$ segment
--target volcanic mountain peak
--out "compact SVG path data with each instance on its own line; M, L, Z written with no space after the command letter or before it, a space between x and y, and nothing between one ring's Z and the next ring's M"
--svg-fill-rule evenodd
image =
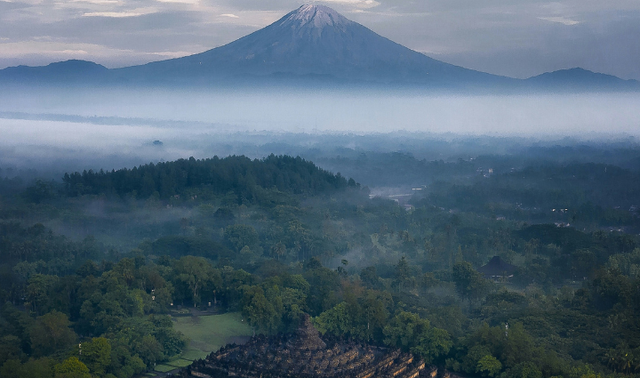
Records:
M326 26L333 26L346 25L352 23L352 22L331 8L321 5L306 4L293 11L286 15L281 19L279 24L282 26L290 25L294 27L312 26L318 28L322 28Z
M322 5L306 4L290 12L280 19L265 27L228 44L195 55L111 70L93 63L74 61L63 62L43 67L11 67L0 71L0 84L5 82L24 83L29 82L56 83L68 81L99 84L110 83L181 86L206 86L269 83L280 85L332 85L369 83L374 85L419 86L427 88L466 89L546 89L570 88L570 90L640 90L640 83L597 74L582 70L573 70L544 74L524 81L471 70L436 60L382 37L359 23L349 20L331 8Z

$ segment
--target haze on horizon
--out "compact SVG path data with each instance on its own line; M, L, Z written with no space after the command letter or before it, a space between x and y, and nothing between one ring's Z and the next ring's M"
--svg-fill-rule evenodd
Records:
M326 0L313 3L329 5L349 18L398 43L442 61L495 74L523 78L559 69L578 67L618 76L625 79L640 79L640 2L627 0L614 0L606 2L571 0L529 0L515 4L506 0L477 1L463 0L451 1L407 2L396 0ZM89 60L111 67L119 67L194 54L225 44L269 24L307 1L283 0L263 2L215 0L95 0L64 2L44 2L25 0L0 0L0 68L22 64L41 65L56 61L71 59Z
M338 91L330 86L314 88L296 87L193 87L177 85L172 87L67 87L61 82L53 87L7 87L0 95L0 166L37 167L44 165L63 167L114 168L153 161L232 154L248 154L256 158L271 153L297 153L301 151L277 145L279 136L299 135L294 145L315 148L314 136L345 133L359 135L406 133L405 140L450 137L472 138L486 135L498 138L526 138L529 144L542 139L557 140L568 137L584 140L627 138L637 144L640 116L637 106L640 96L639 92L599 93L574 93L500 94L482 95L477 92L442 92L419 89L380 87L371 88L343 86ZM172 23L163 24L153 17L166 16L168 21L177 15L169 11L177 6L192 10L184 14L194 14L192 7L203 6L204 2L189 3L161 2L162 8L127 12L126 3L91 1L67 3L70 10L64 14L76 21L59 23L57 33L69 32L68 28L82 24L94 37L101 33L99 21L120 22L103 35L105 41L134 43L128 51L130 57L154 45L149 38L157 37L168 45L179 42L177 35L193 41L192 23L185 22L180 30L173 29ZM342 10L349 17L401 43L390 31L377 30L374 15L390 4L373 1L345 0L324 2ZM242 22L238 14L281 17L286 11L257 10L224 14L223 19L236 20L230 23L218 22L220 30L233 30L233 22ZM367 31L375 41L369 44L369 61L376 61L376 41L387 40ZM1 15L16 14L42 5L11 5L13 10ZM282 42L277 32L258 42L259 46ZM290 62L299 52L285 41L291 52L280 61ZM582 22L558 22L543 19L569 28ZM248 146L241 138L259 134L265 138L254 138ZM72 9L94 9L74 18ZM335 146L358 150L358 144L347 143ZM103 50L113 59L125 59L111 50ZM252 52L240 48L236 53L242 59ZM332 55L319 48L315 59ZM191 45L195 53L208 49L203 45ZM297 5L284 1L271 6L292 7ZM272 151L258 150L263 145L275 146ZM74 38L84 38L78 28ZM474 8L479 18L483 17L482 10ZM507 64L517 67L517 62L505 60ZM395 17L400 17L399 8L394 8ZM431 60L410 51L421 60ZM219 38L225 33L208 33ZM0 41L0 60L4 50ZM79 57L103 63L99 59ZM10 3L0 1L0 8ZM139 25L141 29L123 27ZM50 23L41 32L49 31ZM44 46L55 47L49 41ZM347 54L346 64L352 64Z
M89 89L38 89L0 94L0 168L12 167L53 171L130 167L150 162L169 161L192 156L198 158L244 154L253 158L274 154L304 155L313 149L331 153L342 148L353 151L366 150L412 152L410 145L437 140L478 140L488 137L494 141L492 147L480 144L425 157L429 159L502 153L517 143L527 146L543 143L573 145L587 142L605 143L623 140L637 146L640 135L640 113L635 105L640 102L640 93L606 94L550 94L509 96L497 95L473 96L373 91L285 91L265 93L257 91L228 91ZM395 143L367 147L360 142L370 137L378 140L395 139ZM153 145L156 140L163 144Z

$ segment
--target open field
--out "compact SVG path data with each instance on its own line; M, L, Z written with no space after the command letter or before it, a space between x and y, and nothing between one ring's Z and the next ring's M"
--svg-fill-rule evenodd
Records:
M194 360L205 357L210 353L229 343L238 342L252 335L252 329L247 323L243 321L240 313L228 313L220 315L214 315L183 317L175 318L174 328L187 336L190 340L188 346L179 358L173 360L161 365L156 366L156 371L165 372L178 368L187 366Z

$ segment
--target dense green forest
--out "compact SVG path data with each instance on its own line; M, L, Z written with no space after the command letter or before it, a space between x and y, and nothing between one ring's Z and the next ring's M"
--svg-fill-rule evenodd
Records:
M404 206L348 178L329 172L304 159L273 155L253 160L240 156L148 164L130 169L65 174L60 182L37 180L26 183L6 176L0 182L0 377L130 377L153 370L153 366L181 353L188 340L173 328L172 316L180 309L216 307L217 311L240 311L257 333L291 332L303 313L309 313L320 332L400 348L421 356L426 361L467 376L513 378L581 378L637 376L640 372L640 241L637 235L640 182L636 169L604 163L547 161L534 164L522 157L480 157L465 160L418 162L413 167L423 168L424 184ZM517 267L512 279L488 280L476 270L496 255ZM394 155L397 161L380 159L381 174L400 171L397 164L417 161L408 155ZM363 156L362 167L371 166Z

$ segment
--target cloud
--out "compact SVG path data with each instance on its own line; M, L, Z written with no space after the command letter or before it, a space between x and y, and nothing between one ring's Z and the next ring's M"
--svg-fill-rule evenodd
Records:
M571 26L576 25L582 23L579 21L571 20L571 19L560 16L557 16L553 17L538 17L538 19L542 20L556 23L560 23L567 26Z
M221 14L220 16L232 18L238 18L240 17L234 14L228 13L224 13L226 14Z
M371 8L379 6L380 2L373 0L316 0L313 2L329 3L333 3L343 5L354 6L358 8Z
M92 12L88 12L81 15L84 17L110 17L114 18L135 17L155 13L158 11L155 9L148 8L146 9L138 9L127 11L112 11Z
M81 50L63 50L59 53L66 55L75 55L73 56L80 55L87 55L88 53L87 51Z
M195 5L200 3L200 0L155 0L162 3L173 3L188 4Z
M111 4L122 4L122 0L72 0L69 2L74 3L85 3L102 5Z
M34 41L15 43L0 41L0 67L13 66L23 64L34 66L42 66L54 61L73 59L82 59L91 60L109 67L115 67L122 66L123 61L129 65L146 63L150 61L183 57L194 53L191 51L156 51L152 50L144 51L129 49L119 49L97 44L71 43L42 39L42 41Z
M2 1L0 0L0 11L6 12L7 11L16 9L25 8L29 7L30 5L26 3L14 2Z

